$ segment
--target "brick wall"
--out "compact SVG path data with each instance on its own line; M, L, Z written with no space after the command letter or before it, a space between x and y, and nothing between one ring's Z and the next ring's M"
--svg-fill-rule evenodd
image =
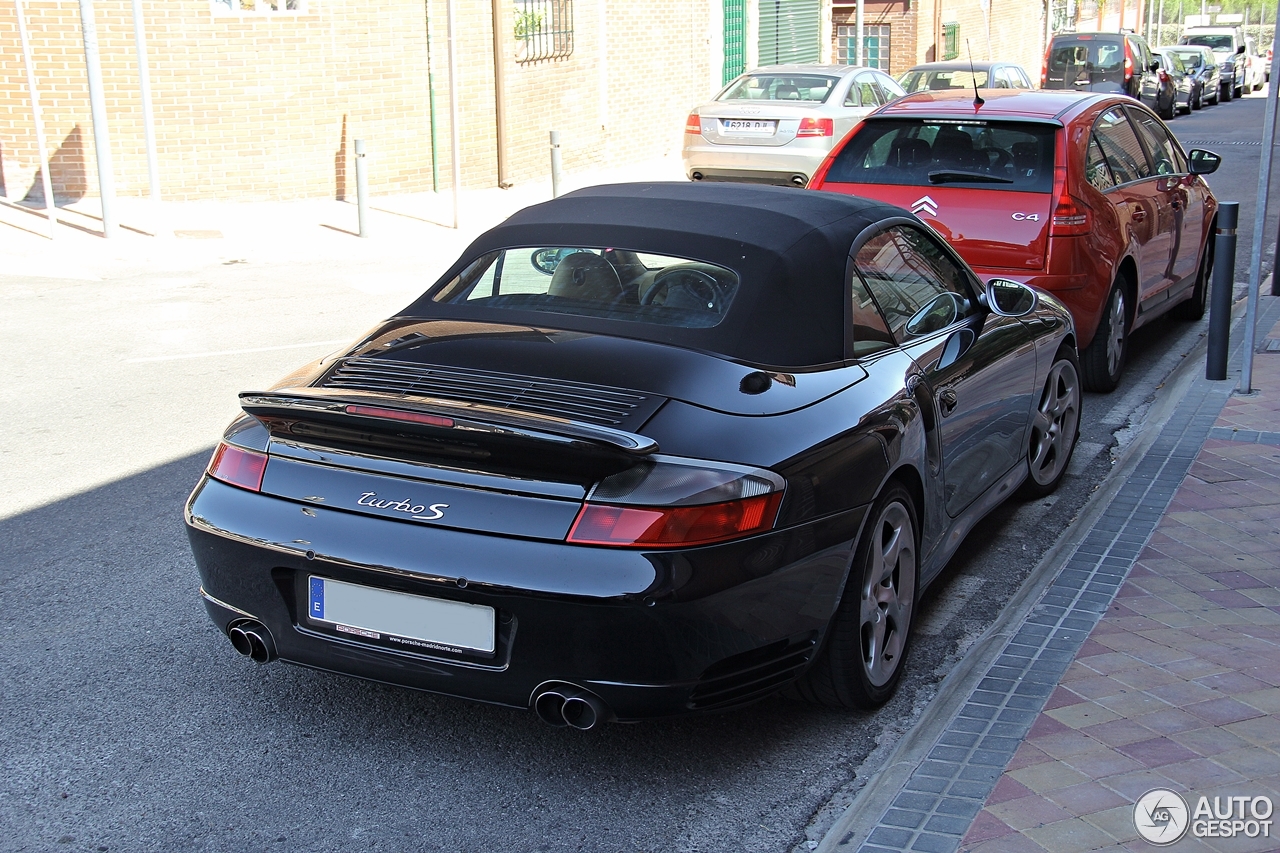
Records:
M959 23L957 60L967 58L971 49L974 61L995 60L1013 61L1023 66L1033 83L1037 83L1045 46L1044 3L1040 0L990 0L985 12L981 0L922 0L912 5L919 9L920 20L918 49L921 62L941 60L942 49L940 44L937 57L933 55L935 3L941 3L941 23Z
M378 194L432 189L428 71L428 22L423 0L360 4L311 0L305 15L215 17L207 0L144 1L160 173L166 199L340 197L354 194L351 141L362 137L371 151L370 186ZM510 178L519 181L547 175L547 131L561 130L566 169L664 155L678 145L686 111L716 88L718 70L708 47L712 0L659 0L638 4L615 0L574 0L574 53L566 59L530 64L517 63L513 8L506 0L501 13L510 23L506 61ZM97 180L78 6L63 0L29 0L26 6L56 197L63 201L97 194ZM130 0L97 0L95 6L116 190L121 196L147 193L147 173ZM458 3L457 38L462 184L468 188L496 184L492 19L490 3ZM10 199L40 196L39 163L13 6L0 3L0 189ZM450 186L448 76L445 3L430 0L430 62L435 87L440 187Z
M897 0L893 2L868 2L864 4L864 26L890 25L890 66L885 72L896 77L917 63L917 38L918 16L915 4ZM842 5L833 8L833 62L838 53L838 26L856 26L856 7Z

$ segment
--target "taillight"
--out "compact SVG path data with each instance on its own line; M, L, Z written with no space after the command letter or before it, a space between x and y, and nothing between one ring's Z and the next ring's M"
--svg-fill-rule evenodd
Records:
M1085 205L1070 195L1067 189L1067 168L1062 165L1056 165L1054 172L1054 185L1053 196L1055 200L1055 206L1051 219L1049 233L1051 237L1077 236L1087 234L1090 230L1089 211Z
M1165 69L1161 68L1158 72L1158 77L1159 81L1163 83L1169 81L1169 75Z
M1134 64L1131 46L1126 38L1124 41L1124 80L1127 82L1131 80L1134 70Z
M567 542L618 547L657 548L692 547L731 540L767 531L774 526L783 494L783 479L764 470L660 460L647 462L606 478L593 488L567 535Z
M1047 79L1050 57L1052 49L1052 44L1051 44L1046 50L1042 64L1041 83L1041 89L1047 88L1048 79Z
M209 464L207 471L211 477L225 483L257 492L260 489L268 458L266 454L249 450L225 443L220 443Z
M809 117L801 120L796 137L832 137L834 131L833 118L815 118Z
M701 133L701 125L699 116L696 114L690 114L687 118L685 132L687 134L694 134L696 135Z

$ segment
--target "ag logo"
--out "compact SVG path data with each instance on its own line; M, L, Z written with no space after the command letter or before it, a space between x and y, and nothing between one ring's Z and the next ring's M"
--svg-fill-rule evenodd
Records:
M1038 222L1040 217L1037 213L1028 214L1020 212L1016 212L1012 214L1012 219L1016 221L1029 221Z
M1169 845L1181 839L1187 831L1189 823L1189 811L1186 803L1180 795L1167 789L1154 789L1143 795L1135 804L1133 817L1136 829L1143 839L1155 845Z

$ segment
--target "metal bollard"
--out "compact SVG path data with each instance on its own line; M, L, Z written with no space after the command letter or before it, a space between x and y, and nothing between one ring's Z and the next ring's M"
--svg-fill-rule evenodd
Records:
M1206 380L1226 380L1229 347L1230 316L1232 304L1239 204L1235 202L1222 202L1219 206L1214 251L1206 373Z
M560 187L562 176L562 169L560 145L559 132L554 130L550 132L550 155L552 190L552 195L554 199L560 195Z
M356 180L359 232L359 237L364 238L370 236L368 225L367 210L367 164L364 141L360 139L354 139L354 157Z

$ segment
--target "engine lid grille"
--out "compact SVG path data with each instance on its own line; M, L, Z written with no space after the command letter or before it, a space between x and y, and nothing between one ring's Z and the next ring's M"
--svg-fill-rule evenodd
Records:
M636 430L665 402L665 398L607 386L452 367L437 366L382 358L350 357L341 360L320 383L321 387L359 390L389 395L440 398L546 415L606 426Z

